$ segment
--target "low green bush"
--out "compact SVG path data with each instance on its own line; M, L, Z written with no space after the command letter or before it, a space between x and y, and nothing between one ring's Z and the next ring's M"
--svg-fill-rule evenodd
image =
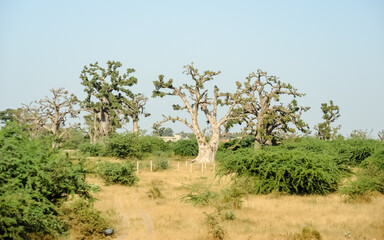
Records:
M366 193L371 192L379 192L384 194L384 150L379 150L366 159L361 163L361 167L356 174L356 180L350 180L348 184L341 189L341 193L345 194L353 199Z
M95 157L104 155L105 150L104 149L104 145L100 143L90 144L92 143L87 142L86 143L82 143L82 144L78 146L78 149L84 154Z
M75 239L80 239L84 240L91 239L105 239L104 230L105 230L111 227L108 219L101 214L101 212L95 209L93 202L83 198L79 198L74 201L67 204L63 205L60 209L66 217L69 220L67 224L71 227Z
M213 202L219 196L218 193L211 191L208 189L202 189L204 190L190 191L188 194L184 195L181 197L182 201L186 202L191 203L196 206L206 206Z
M233 184L231 187L223 190L221 192L219 200L223 208L228 209L241 209L242 207L243 199L248 193L247 194L247 189L237 184Z
M295 149L291 150L284 148L273 147L255 151L252 149L244 149L233 152L222 152L217 156L220 163L218 174L222 176L225 175L235 173L240 176L247 176L255 178L254 192L260 194L266 194L274 191L285 192L292 194L312 194L310 193L325 194L337 190L339 181L345 174L346 170L338 165L333 161L333 157L325 154L313 152L306 152Z
M2 192L0 195L0 239L29 239L31 234L38 236L42 239L46 236L57 236L67 230L64 223L59 218L59 214L57 210L57 206L49 201L36 191L21 188L15 189L7 189L10 191L3 191L6 189L2 188Z
M198 154L198 144L196 139L188 139L186 140L180 140L174 143L173 146L173 151L175 155L184 156L197 156Z
M157 158L154 161L153 165L154 164L153 168L154 166L154 171L158 171L165 170L169 168L169 164L167 159L165 158Z
M89 141L89 139L86 133L82 130L78 128L72 128L68 130L69 135L64 135L68 137L64 139L60 147L64 149L78 149L80 145L84 144L87 141Z
M106 140L105 145L105 149L104 156L111 156L121 158L132 158L141 159L153 153L159 155L159 152L170 152L170 148L168 144L161 139L157 137L151 136L140 136L139 134L131 133L126 133L122 134L113 134L110 138Z
M134 164L130 162L124 163L120 163L104 162L99 166L98 171L99 175L103 178L106 184L119 183L123 185L126 185L131 186L136 183L139 179L137 178L135 174L136 168Z

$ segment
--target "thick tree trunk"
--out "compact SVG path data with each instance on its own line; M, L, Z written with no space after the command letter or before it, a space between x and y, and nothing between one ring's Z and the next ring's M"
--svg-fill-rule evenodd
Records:
M200 164L203 163L213 163L215 159L215 156L217 149L216 150L211 146L207 143L203 144L199 144L199 149L198 156L192 161Z
M206 137L201 137L196 140L198 140L198 144L199 150L198 155L193 161L193 162L200 163L212 163L215 161L215 157L218 147L219 143L219 139L220 133L216 131L213 132L209 141L208 143L205 138Z
M133 132L135 133L139 133L138 118L137 117L133 117L132 119L133 125Z
M100 131L102 136L108 136L109 134L109 129L110 125L109 118L108 112L107 114L105 111L101 111L103 112L100 112Z
M258 150L261 149L262 145L263 144L259 143L256 139L254 142L254 150Z

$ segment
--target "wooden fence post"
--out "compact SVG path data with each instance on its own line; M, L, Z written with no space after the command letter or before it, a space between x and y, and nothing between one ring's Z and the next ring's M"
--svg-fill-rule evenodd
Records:
M139 161L137 161L137 173L139 173Z

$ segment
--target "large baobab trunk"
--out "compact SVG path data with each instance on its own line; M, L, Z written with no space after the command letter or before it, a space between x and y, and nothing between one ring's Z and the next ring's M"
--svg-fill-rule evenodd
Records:
M139 133L138 118L139 117L134 116L132 117L133 127L133 132L135 133Z
M214 135L213 133L209 141L206 141L205 136L200 137L199 136L197 140L198 142L198 146L199 150L198 155L193 161L193 162L200 163L213 163L215 160L215 156L218 148L219 142L219 138L220 134L219 133L215 133Z
M108 136L109 134L109 129L110 125L109 116L105 111L101 111L99 114L100 128L100 129L101 136Z
M199 144L199 150L198 155L193 161L193 162L200 163L210 163L214 162L215 158L216 150L211 146L207 143L203 144Z

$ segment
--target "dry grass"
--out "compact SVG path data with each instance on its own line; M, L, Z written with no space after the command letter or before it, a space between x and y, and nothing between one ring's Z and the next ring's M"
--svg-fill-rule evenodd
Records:
M119 222L115 227L115 239L207 239L208 233L208 227L206 221L206 214L215 213L216 209L212 206L204 207L195 207L191 204L180 201L180 197L188 192L188 186L208 186L215 191L228 187L230 183L229 179L216 179L213 173L213 166L208 166L202 174L201 166L195 165L191 175L189 166L185 166L185 162L180 163L180 172L177 171L177 162L171 162L171 169L159 172L140 171L138 175L140 180L137 186L129 187L118 185L104 186L101 180L94 178L89 178L90 182L99 184L101 191L96 194L99 199L95 206L102 211L116 211ZM345 239L345 233L350 232L347 239L384 239L384 195L374 196L370 201L362 201L348 202L339 195L335 194L324 196L289 196L274 194L265 196L250 196L243 201L243 208L232 210L237 218L233 220L220 220L220 225L225 231L225 239L303 239L297 237L304 227L309 227L318 231L323 239ZM159 189L163 197L157 198L151 197L147 194L154 186Z

